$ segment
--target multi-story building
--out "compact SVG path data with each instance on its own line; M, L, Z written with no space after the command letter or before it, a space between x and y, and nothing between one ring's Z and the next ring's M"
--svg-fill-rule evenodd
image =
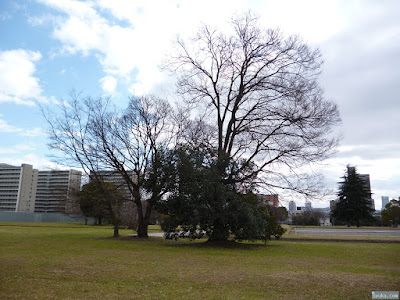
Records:
M279 207L279 196L276 194L267 194L269 195L263 194L257 194L257 196L261 201L267 205L275 207Z
M132 194L129 189L128 185L125 180L118 171L114 170L99 170L94 173L92 171L90 175L90 180L94 180L98 179L106 182L110 182L114 184L123 194L125 200L121 209L121 218L123 222L129 226L136 226L138 219L137 208L133 201L135 200ZM128 174L133 183L137 182L137 176L134 171L130 170ZM153 223L159 224L158 215L156 211L153 211L151 219ZM142 200L146 200L146 195L141 191Z
M114 184L119 189L123 191L125 198L130 200L132 199L132 195L125 180L124 179L121 175L121 174L114 170L100 170L95 172L98 177L105 182L110 182ZM133 182L136 182L136 176L134 172L132 171L128 171L128 175L129 175ZM89 175L91 178L95 178L94 172Z
M382 210L386 208L385 207L389 202L389 197L387 196L383 196L381 197L382 201Z
M0 210L23 212L64 212L66 204L71 198L75 196L80 187L81 181L81 172L76 170L62 171L55 170L47 171L40 171L33 169L32 165L24 164L20 167L4 164L0 164Z
M279 196L276 194L272 194L270 195L266 195L265 199L267 204L271 206L278 207L279 207Z
M0 210L6 211L29 212L34 212L38 170L33 169L32 165L23 164L19 167L6 164L0 163Z
M289 202L289 212L290 214L294 214L296 210L296 204L293 200Z
M38 171L37 188L35 206L35 212L47 213L54 212L65 212L66 206L68 202L73 202L80 188L81 182L81 172L76 170L51 170L47 171Z
M295 201L290 201L289 204L289 215L293 216L299 214L300 214L306 211L311 211L312 209L312 204L310 201L306 201L304 206L297 206Z

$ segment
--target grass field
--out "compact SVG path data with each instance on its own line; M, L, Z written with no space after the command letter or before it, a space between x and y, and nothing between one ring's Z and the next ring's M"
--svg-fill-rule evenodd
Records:
M62 224L10 224L0 223L0 299L371 299L371 291L398 291L400 287L400 244L368 243L339 243L272 241L266 244L252 244L216 245L200 242L178 241L166 241L160 238L141 239L128 237L132 230L122 230L122 239L111 239L112 227L103 227Z

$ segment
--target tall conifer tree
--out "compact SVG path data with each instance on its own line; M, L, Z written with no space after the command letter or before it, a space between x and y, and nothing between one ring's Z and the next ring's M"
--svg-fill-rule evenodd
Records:
M347 226L354 225L359 227L362 221L367 221L373 218L371 214L373 212L371 194L368 184L357 171L355 167L347 166L347 173L342 177L343 181L339 183L339 189L338 193L339 199L335 207L332 212L332 217L336 219L337 221L346 223Z

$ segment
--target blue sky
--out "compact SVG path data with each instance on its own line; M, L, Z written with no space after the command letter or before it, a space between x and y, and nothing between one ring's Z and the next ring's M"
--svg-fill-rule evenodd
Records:
M342 127L338 129L344 138L336 156L320 167L325 173L327 185L335 189L346 165L351 164L357 166L360 173L370 174L375 201L380 209L380 197L385 195L391 198L400 196L400 29L399 13L400 2L396 0L368 1L343 0L339 1L294 1L210 1L179 0L141 1L106 0L86 1L62 0L13 1L1 0L0 5L0 161L16 165L23 163L33 164L36 169L62 167L48 157L52 154L47 147L46 124L41 115L39 105L50 109L63 99L67 99L72 89L88 96L111 95L117 104L123 106L127 101L128 96L149 93L168 95L173 94L173 87L169 78L159 70L159 65L171 49L173 39L178 33L184 37L193 35L202 22L225 29L232 14L250 9L259 14L261 23L266 27L279 27L287 34L298 34L313 47L319 47L325 60L321 81L326 97L338 103L343 121Z

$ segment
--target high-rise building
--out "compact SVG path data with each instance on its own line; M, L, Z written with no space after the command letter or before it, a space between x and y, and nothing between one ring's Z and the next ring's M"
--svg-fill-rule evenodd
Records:
M80 187L81 179L81 172L76 170L62 171L55 170L47 171L40 171L33 169L32 165L23 164L19 167L5 164L0 164L0 210L23 212L64 212L66 204L71 198L75 196Z
M80 188L81 182L81 172L76 170L51 170L47 171L38 171L37 188L35 206L35 212L47 213L54 212L65 212L67 203L73 201Z
M32 165L23 164L19 167L6 164L0 162L0 210L6 211L29 212L34 212L38 170L33 169Z
M382 201L382 210L386 208L385 207L389 202L389 197L387 196L383 196L381 197Z
M307 211L311 211L312 209L312 205L310 201L306 201L305 204L305 210Z
M122 190L124 194L126 199L132 199L132 195L126 182L122 176L121 174L114 170L99 170L101 171L96 171L96 175L102 180L105 182L110 182L114 184L118 189ZM128 171L128 176L133 180L131 181L136 182L136 176L134 172L132 171ZM94 178L94 174L92 172L89 177Z
M296 203L294 201L290 201L289 204L289 212L291 213L295 213L296 209Z

